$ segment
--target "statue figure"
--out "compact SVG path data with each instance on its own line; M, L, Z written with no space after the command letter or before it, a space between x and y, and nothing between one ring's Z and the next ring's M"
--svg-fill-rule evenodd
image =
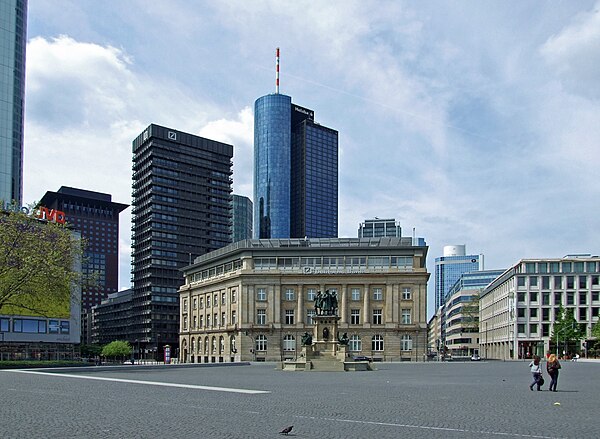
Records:
M331 304L330 309L330 315L337 315L338 305L337 291L336 293L334 290L334 292L330 294L330 300Z
M317 315L322 315L323 311L323 302L324 300L322 291L318 291L315 297L314 301L315 305L314 304L315 311Z
M341 339L339 336L338 339L339 343L344 346L349 344L349 339L346 332L342 335Z
M323 330L323 338L324 340L328 340L329 336L329 331L327 327L326 326Z
M312 343L312 335L307 332L305 332L302 337L301 340L302 345L305 346L310 346Z

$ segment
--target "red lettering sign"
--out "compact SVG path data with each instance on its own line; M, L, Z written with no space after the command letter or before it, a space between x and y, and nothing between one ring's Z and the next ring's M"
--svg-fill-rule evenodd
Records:
M53 209L49 209L45 207L40 207L38 213L38 218L43 219L48 221L52 221L60 224L64 224L66 220L65 212Z

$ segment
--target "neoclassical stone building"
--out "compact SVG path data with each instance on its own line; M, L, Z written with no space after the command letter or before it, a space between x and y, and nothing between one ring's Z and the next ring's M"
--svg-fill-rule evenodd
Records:
M278 361L296 358L301 350L301 336L313 329L314 298L318 291L337 292L339 304L339 335L346 333L349 339L349 356L371 356L376 361L422 361L427 350L427 330L426 309L428 272L425 263L428 248L422 239L414 243L412 238L337 238L333 239L268 239L240 241L197 258L192 265L184 268L185 283L180 289L180 362Z

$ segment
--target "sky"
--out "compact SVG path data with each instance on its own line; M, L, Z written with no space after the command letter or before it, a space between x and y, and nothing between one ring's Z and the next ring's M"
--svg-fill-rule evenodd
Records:
M252 198L253 108L256 98L275 91L275 48L281 47L280 92L291 96L294 103L315 110L315 121L339 131L339 237L356 237L359 223L375 217L398 219L405 235L424 237L429 247L427 266L430 273L428 316L433 314L434 259L442 255L444 245L466 244L467 254L484 254L486 269L505 269L524 258L559 257L575 253L600 254L600 185L596 174L600 169L600 1L381 1L359 0L318 1L88 0L29 0L28 23L24 171L24 204L38 201L46 192L69 186L111 194L115 202L131 204L131 143L151 122L234 145L233 192ZM130 287L130 208L120 218L120 289Z

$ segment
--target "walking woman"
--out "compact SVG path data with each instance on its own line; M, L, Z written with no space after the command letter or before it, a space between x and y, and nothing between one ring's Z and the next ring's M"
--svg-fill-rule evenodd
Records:
M554 354L551 354L548 359L546 368L549 375L551 379L549 390L556 392L556 388L559 374L559 370L561 366L557 358Z
M529 365L533 377L533 381L529 387L533 392L533 386L537 384L537 390L540 391L542 383L541 381L542 377L542 370L540 364L540 357L535 354L533 361Z

